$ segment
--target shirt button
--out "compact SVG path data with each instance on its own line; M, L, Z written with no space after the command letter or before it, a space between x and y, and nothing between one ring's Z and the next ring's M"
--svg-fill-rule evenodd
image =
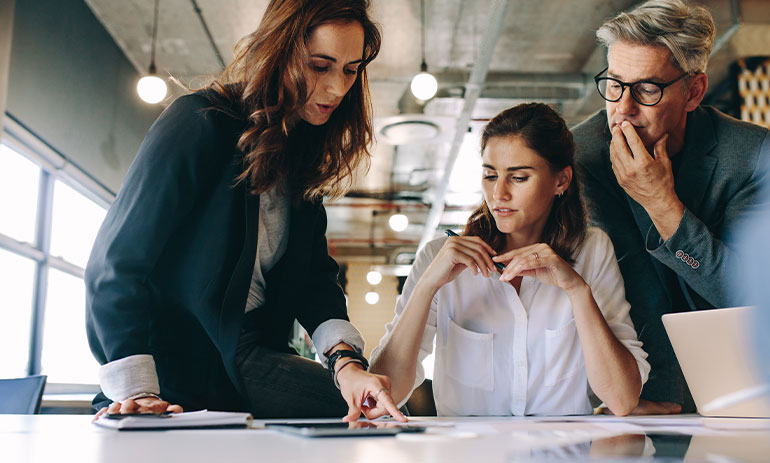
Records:
M520 360L515 362L515 366L519 368L525 368L526 366L526 362Z

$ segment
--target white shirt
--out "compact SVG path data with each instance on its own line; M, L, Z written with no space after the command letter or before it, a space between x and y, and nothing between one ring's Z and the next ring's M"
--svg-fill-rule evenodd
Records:
M489 278L466 269L456 279L442 287L433 298L419 351L414 389L425 379L421 363L432 351L435 337L436 350L433 389L438 414L450 416L477 415L552 415L589 414L592 410L584 358L569 299L562 290L529 277L523 277L519 295L509 283L499 282L497 272ZM637 361L642 384L646 381L650 369L629 315L630 306L625 299L623 280L608 236L598 228L590 227L573 267L590 286L595 299L611 330ZM386 334L372 354L373 359L389 337L417 282L447 239L441 238L429 242L419 253L396 304L394 320L386 326Z

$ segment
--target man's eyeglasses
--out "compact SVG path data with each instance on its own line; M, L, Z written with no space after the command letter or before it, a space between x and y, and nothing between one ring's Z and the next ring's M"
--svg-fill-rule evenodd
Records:
M609 68L605 68L594 77L598 91L601 97L610 102L618 102L622 97L626 87L630 88L633 99L641 105L650 106L654 106L660 102L665 88L679 81L690 73L686 72L677 78L671 81L663 83L642 80L631 83L624 82L611 77L602 76Z

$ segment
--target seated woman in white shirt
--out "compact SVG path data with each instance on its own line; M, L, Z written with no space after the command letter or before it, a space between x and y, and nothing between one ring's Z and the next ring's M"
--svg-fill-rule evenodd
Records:
M432 240L419 252L396 305L394 318L373 354L371 371L391 377L391 397L402 405L424 378L422 362L436 347L433 389L438 415L560 415L592 413L591 390L614 414L625 415L635 408L650 368L632 323L621 277L609 236L597 228L588 227L573 166L574 145L572 136L561 116L544 104L530 103L505 110L490 121L482 134L483 202L471 216L462 235ZM494 263L506 265L500 275Z

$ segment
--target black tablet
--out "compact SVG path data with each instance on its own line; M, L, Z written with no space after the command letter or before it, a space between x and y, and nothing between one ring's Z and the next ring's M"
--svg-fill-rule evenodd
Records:
M271 429L307 437L343 437L366 436L383 436L394 435L400 433L411 433L424 432L426 428L422 426L410 424L399 424L391 422L362 422L346 423L340 422L326 423L300 422L298 423L266 423L264 427Z

